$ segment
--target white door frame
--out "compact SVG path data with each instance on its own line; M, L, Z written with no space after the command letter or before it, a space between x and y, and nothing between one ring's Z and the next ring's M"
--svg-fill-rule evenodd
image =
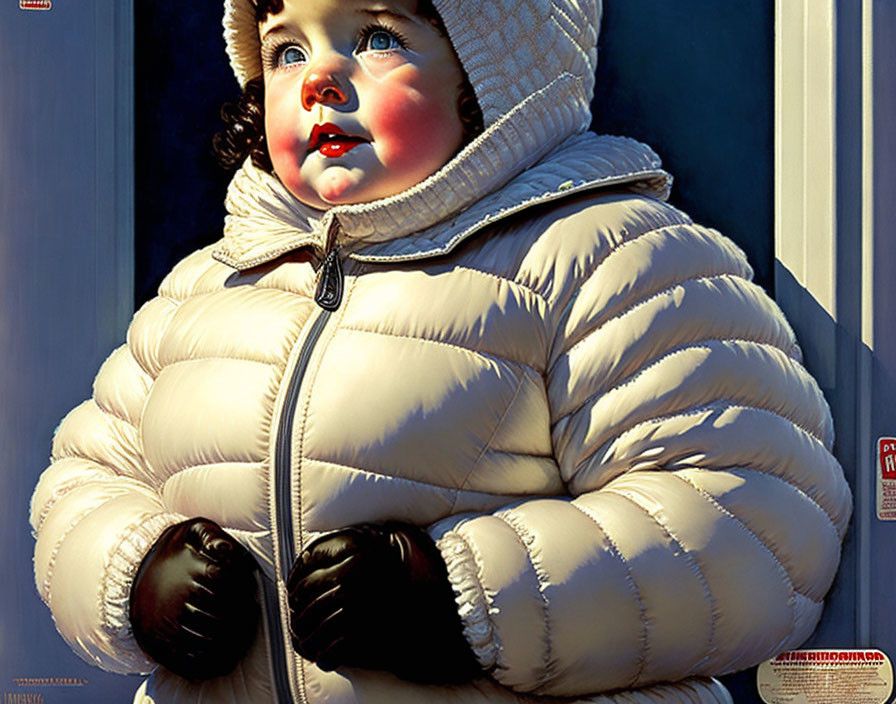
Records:
M854 434L854 456L838 458L849 470L854 469L856 554L855 558L856 600L855 646L871 646L871 541L875 494L871 413L874 342L874 284L872 263L874 250L874 109L873 56L874 0L849 3L832 0L776 0L775 81L775 291L777 300L792 320L807 313L807 304L829 316L830 324L803 329L800 341L804 349L812 346L816 368L811 369L833 404L855 404L855 427L837 427L838 435ZM838 294L860 285L860 300L860 320L838 320ZM838 80L851 71L847 79L861 82L861 104L847 107L837 99ZM860 24L861 40L850 46L838 47L838 21ZM847 184L837 184L842 159L861 159L861 178ZM837 389L838 363L855 365L854 384ZM845 226L842 219L838 224L838 208L861 213L860 226ZM838 144L861 145L861 155L838 153ZM856 51L859 44L861 56L845 62L837 51ZM861 283L841 280L848 272L861 272ZM843 355L844 338L853 351ZM838 109L855 111L854 115L838 114Z

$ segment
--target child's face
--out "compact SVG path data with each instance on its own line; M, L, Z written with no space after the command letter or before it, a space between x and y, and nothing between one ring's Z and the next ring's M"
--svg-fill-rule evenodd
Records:
M274 169L281 181L302 202L321 209L337 204L366 202L400 193L435 172L451 158L462 142L462 128L456 104L463 73L450 44L427 19L416 14L416 0L285 0L283 12L270 16L259 26L265 85L265 125L267 142Z

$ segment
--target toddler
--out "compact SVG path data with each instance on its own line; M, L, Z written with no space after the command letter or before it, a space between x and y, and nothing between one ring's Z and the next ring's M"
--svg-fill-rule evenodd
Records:
M750 281L751 270L736 245L666 204L670 180L649 148L631 140L588 133L600 6L590 0L225 0L225 35L231 63L244 92L216 146L238 169L228 190L224 238L181 261L132 320L126 344L111 354L97 375L93 398L69 413L54 438L52 463L39 480L32 502L37 585L64 638L81 657L111 671L152 673L136 694L141 703L488 703L728 702L731 698L713 676L742 669L805 641L814 628L836 569L852 502L833 455L831 416L816 384L802 368L792 331L773 302Z

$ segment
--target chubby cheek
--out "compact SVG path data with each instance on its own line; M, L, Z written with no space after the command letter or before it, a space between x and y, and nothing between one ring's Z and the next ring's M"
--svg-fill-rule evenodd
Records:
M378 153L383 163L387 168L415 174L421 179L436 171L453 155L460 143L462 135L462 128L451 97L452 93L429 86L418 87L393 83L381 85L376 101L376 109L370 117L372 130L376 140Z
M293 187L301 187L300 169L305 149L305 142L300 130L297 118L299 112L290 107L288 85L284 82L272 82L266 89L265 112L265 134L269 152L275 171L287 187L295 193Z

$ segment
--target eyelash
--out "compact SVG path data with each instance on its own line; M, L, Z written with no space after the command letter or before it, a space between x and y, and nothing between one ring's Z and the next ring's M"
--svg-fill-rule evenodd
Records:
M355 52L359 51L374 34L381 31L387 33L392 36L400 49L408 49L407 40L401 32L385 23L371 23L360 30ZM278 44L264 44L261 49L262 61L265 68L271 70L279 68L288 68L285 66L281 66L280 62L285 51L293 47L298 48L305 54L305 50L292 41L286 40ZM388 53L396 50L395 49L379 50L367 49L380 54Z

